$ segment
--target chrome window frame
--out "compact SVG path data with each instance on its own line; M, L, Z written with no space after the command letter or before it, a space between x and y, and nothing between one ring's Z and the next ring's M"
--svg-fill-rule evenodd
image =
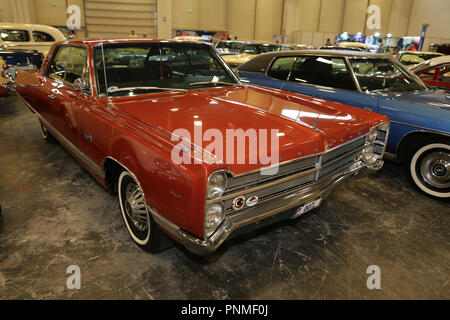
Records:
M74 43L63 43L56 46L52 53L52 55L49 60L43 73L43 76L47 78L57 82L67 87L76 91L85 96L94 97L94 88L92 84L92 76L90 71L91 67L90 54L88 46L84 44ZM67 59L68 61L71 51L72 47L77 47L82 48L86 50L86 63L84 68L84 72L89 71L89 78L90 92L81 92L75 89L73 86L66 82L66 73L64 73L64 80L62 81L58 79L51 78L48 74L50 66L54 59L57 53L62 47L69 47L69 53Z
M278 58L292 56L298 57L301 56L319 56L329 58L341 58L345 60L347 65L346 66L351 76L356 87L356 90L351 90L325 86L321 86L313 84L302 84L300 85L314 86L320 88L332 89L337 90L343 90L351 92L358 92L366 94L376 95L381 96L387 96L391 94L397 94L400 92L389 92L383 93L379 92L375 93L370 92L366 92L361 89L360 85L350 61L352 59L386 59L393 63L400 71L414 79L424 86L425 90L422 91L430 91L426 85L419 77L399 63L397 60L389 55L381 54L378 56L374 55L372 56L356 55L322 54L319 52L303 52L295 54L276 55L271 59L265 68L263 74L270 79L281 81L286 81L293 82L289 80L282 80L273 78L268 75L268 72L274 62Z
M244 86L246 85L242 82L240 78L236 76L232 69L225 61L221 55L216 51L214 47L206 43L183 42L186 44L200 46L207 48L211 55L217 58L224 68L229 74L236 82L235 85ZM113 43L107 42L106 45L113 44L111 45L118 44L130 45L137 44L153 44L157 46L161 47L162 44L172 44L179 45L184 43L179 41L157 42L135 42L129 41L131 42L117 42ZM99 87L98 82L97 70L95 69L93 65L95 57L95 49L105 45L104 41L103 43L99 43L91 47L91 55L90 62L92 65L93 75L92 75L96 88ZM95 90L95 97L103 98L99 96L98 90ZM186 91L193 90L198 90L196 89L186 89Z

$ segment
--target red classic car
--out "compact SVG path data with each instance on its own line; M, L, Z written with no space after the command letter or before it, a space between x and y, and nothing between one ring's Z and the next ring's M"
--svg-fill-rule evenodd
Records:
M434 88L445 90L450 93L450 55L430 59L415 66L411 68L412 73L413 72L421 78L429 87Z
M369 169L379 170L383 163L382 159L389 130L389 120L385 116L333 102L251 85L244 85L212 47L203 43L169 40L133 40L78 40L56 43L39 71L19 71L16 80L18 94L38 117L44 140L55 138L73 154L85 168L109 190L117 193L125 224L132 239L141 247L151 252L160 251L167 246L166 234L196 254L207 254L217 249L237 229L244 231L268 221L296 217L318 206L323 198L343 182ZM203 141L212 141L214 135L214 148ZM257 132L260 138L259 143L254 140Z

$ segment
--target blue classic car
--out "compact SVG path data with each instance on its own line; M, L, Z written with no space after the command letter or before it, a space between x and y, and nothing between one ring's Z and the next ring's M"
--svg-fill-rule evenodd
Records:
M339 102L386 115L392 120L386 155L401 163L406 163L410 177L419 189L429 195L440 198L450 198L450 96L443 91L429 90L423 82L406 68L389 56L362 52L329 50L313 50L307 51L273 52L260 55L237 68L242 81L254 84L302 94L332 101Z
M0 96L5 95L6 90L5 87L12 89L14 88L15 73L17 69L31 70L32 69L40 68L43 62L43 54L33 50L12 49L8 48L0 47L0 70L1 74L0 79L0 87L2 88L0 91Z

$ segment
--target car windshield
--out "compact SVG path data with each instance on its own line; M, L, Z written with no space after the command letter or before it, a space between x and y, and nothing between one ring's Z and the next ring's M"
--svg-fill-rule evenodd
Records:
M409 66L418 64L433 58L440 56L439 54L421 53L406 53L402 54L399 60L402 64Z
M96 47L94 53L94 59L100 97L106 95L106 84L108 88L108 96L119 96L134 95L161 91L195 89L218 86L231 86L240 84L233 74L223 63L211 47L207 45L179 43L124 43L122 44L105 44L102 55L101 45ZM105 72L105 68L107 79L105 83ZM105 65L103 61L104 54Z
M240 51L242 48L244 44L245 43L239 42L233 42L223 41L219 41L216 47L218 49L229 49L233 51Z
M258 54L275 51L280 51L282 50L282 46L278 45L266 44L246 44L242 49L240 53L254 54Z
M401 66L394 63L388 59L371 58L369 59L357 59L355 58L350 60L353 69L362 91L369 93L374 93L381 92L385 93L394 92L403 92L424 91L428 89L426 87L418 77L410 73Z

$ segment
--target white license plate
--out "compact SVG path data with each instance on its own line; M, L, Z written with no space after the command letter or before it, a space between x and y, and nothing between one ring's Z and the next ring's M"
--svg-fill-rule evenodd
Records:
M321 200L320 198L316 200L305 204L297 209L297 215L301 215L319 206L321 202Z

